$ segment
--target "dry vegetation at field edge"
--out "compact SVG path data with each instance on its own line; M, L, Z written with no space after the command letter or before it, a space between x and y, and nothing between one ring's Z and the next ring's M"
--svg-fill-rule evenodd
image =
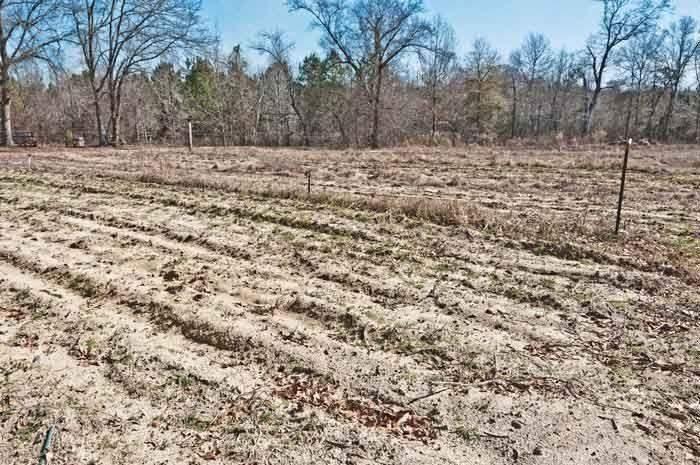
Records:
M700 459L700 294L700 155L684 147L636 148L633 152L625 212L625 233L612 236L621 149L601 148L564 152L490 149L453 150L319 151L254 149L198 149L193 156L178 149L32 151L32 171L26 169L26 152L0 152L0 463L32 463L48 424L59 426L52 464L101 463L299 463L461 464L550 463L697 463ZM312 170L313 194L305 194L305 171Z

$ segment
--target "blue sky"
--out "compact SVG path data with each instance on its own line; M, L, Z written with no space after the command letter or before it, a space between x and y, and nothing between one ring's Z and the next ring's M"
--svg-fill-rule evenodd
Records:
M518 46L528 32L540 32L549 37L554 47L574 50L581 47L588 36L596 28L600 4L591 0L424 0L429 14L438 13L445 17L455 29L459 42L460 55L464 54L475 37L484 36L505 55ZM287 32L289 38L296 43L294 59L299 61L305 54L318 49L318 33L309 29L309 17L301 13L289 14L283 0L203 0L206 18L214 25L222 38L226 49L237 43L247 47L259 31L279 28ZM675 0L675 15L691 15L700 21L700 0ZM249 50L245 52L254 67L264 62Z

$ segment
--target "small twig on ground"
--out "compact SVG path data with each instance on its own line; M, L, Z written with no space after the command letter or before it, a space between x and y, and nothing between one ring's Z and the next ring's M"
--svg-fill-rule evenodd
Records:
M407 405L411 405L417 402L436 396L445 392L448 391L452 390L452 388L446 388L438 391L432 392L428 394L420 396L411 400L407 403Z
M481 432L480 435L489 437L493 438L502 439L507 439L510 437L507 435L497 434L485 431L483 432Z

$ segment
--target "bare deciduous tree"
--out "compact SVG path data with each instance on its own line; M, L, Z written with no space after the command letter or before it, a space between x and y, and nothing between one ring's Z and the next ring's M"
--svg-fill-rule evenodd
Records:
M551 70L548 80L548 84L551 101L550 105L549 128L558 134L560 129L567 98L574 88L575 75L574 70L574 59L573 55L565 50L560 50L554 58Z
M625 75L633 95L629 102L625 128L625 140L632 134L632 127L636 130L639 126L641 100L644 88L648 85L656 69L660 48L663 42L663 37L655 28L632 39L622 48L616 62Z
M60 14L59 0L1 0L0 5L0 90L2 102L2 119L3 141L5 145L10 146L14 145L12 118L11 74L14 67L30 60L42 59L48 61L53 61L57 49L66 34Z
M122 92L127 78L136 71L170 53L186 47L193 48L208 40L208 34L200 28L201 0L72 0L69 9L73 22L74 40L81 50L93 90L98 136L102 145L105 141L100 108L101 99L105 91L109 99L110 119L110 142L115 145L120 143L120 129Z
M432 21L430 37L425 47L419 51L420 74L422 82L429 96L431 120L431 144L435 142L439 119L439 108L440 92L456 68L456 41L454 29L440 16L436 16Z
M542 85L551 68L553 60L552 52L549 40L542 34L529 33L520 49L520 56L522 57L523 75L525 79L526 87L527 110L528 118L528 126L530 133L537 138L540 134L543 108L544 104L542 96Z
M594 113L605 85L605 74L614 59L614 54L621 45L637 36L645 33L654 27L663 13L670 8L670 0L594 0L602 4L603 10L600 22L599 31L589 39L585 51L588 67L592 76L591 82L586 82L588 88L592 84L592 89L585 89L587 93L583 129L583 133L587 135L591 131Z
M499 53L483 38L478 38L473 42L471 50L467 53L465 70L466 78L465 88L467 95L467 123L473 126L476 132L477 140L481 141L486 136L491 136L492 125L497 111L500 107L499 97L497 93L497 85L499 66Z
M374 148L379 147L380 111L384 76L388 67L408 51L424 47L428 39L431 29L430 24L421 17L424 9L423 0L287 0L290 11L305 11L313 17L312 25L323 32L322 45L328 49L336 49L342 59L341 63L351 67L358 78L364 85L372 107L372 127L370 135L370 145Z
M664 140L668 140L670 125L679 89L687 68L690 63L697 54L700 47L700 42L697 37L697 22L692 18L686 16L671 25L666 34L662 49L662 72L666 80L669 91L669 97L666 110L663 116L661 127L661 136Z
M290 61L290 51L294 48L294 44L286 40L282 31L277 30L270 32L264 32L260 33L258 39L251 47L259 53L263 55L267 55L271 61L271 65L279 68L286 81L286 87L291 106L297 118L302 130L303 140L303 145L308 146L310 142L307 120L299 105L298 88Z

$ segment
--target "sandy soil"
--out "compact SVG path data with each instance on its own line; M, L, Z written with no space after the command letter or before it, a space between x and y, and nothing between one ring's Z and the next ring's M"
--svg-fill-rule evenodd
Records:
M700 463L700 153L695 147L634 148L621 236L612 236L621 151L617 146L553 152L517 149L343 151L200 148L193 155L177 149L84 150L33 150L29 170L26 151L0 152L0 464L35 464L48 426L57 427L50 464L687 464ZM307 170L312 175L312 196L305 194Z

